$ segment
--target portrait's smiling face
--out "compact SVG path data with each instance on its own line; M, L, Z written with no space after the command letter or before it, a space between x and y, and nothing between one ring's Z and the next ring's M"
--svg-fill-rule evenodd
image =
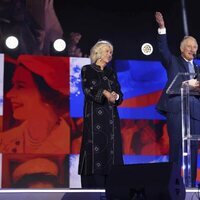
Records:
M16 119L20 120L24 120L31 119L31 118L36 117L41 114L42 110L43 110L44 104L41 99L41 96L38 90L36 83L35 83L31 73L28 69L19 66L16 69L13 76L12 81L13 86L12 87L5 96L10 100L12 106L13 112L13 117Z

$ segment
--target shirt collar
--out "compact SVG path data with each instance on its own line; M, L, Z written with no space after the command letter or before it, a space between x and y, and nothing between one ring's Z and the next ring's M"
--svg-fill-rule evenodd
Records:
M189 63L193 64L193 60L190 60L190 61L186 59L183 57L183 59L187 62L191 62Z

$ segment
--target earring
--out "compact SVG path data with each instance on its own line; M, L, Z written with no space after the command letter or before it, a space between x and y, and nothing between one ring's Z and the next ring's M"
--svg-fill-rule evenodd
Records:
M50 105L49 103L48 103L44 103L44 105L46 108L51 106Z

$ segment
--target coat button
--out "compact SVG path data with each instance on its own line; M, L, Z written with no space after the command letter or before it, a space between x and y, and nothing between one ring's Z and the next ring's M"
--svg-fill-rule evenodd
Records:
M100 168L101 167L101 163L99 162L97 162L96 165L97 168Z
M96 125L96 129L99 130L101 129L101 126L100 125Z
M92 82L93 85L96 85L96 81L94 79Z
M99 151L99 147L97 146L96 145L94 149L97 153Z
M102 115L103 113L103 112L100 108L97 112L98 115Z
M105 75L103 78L103 80L107 80L108 79Z

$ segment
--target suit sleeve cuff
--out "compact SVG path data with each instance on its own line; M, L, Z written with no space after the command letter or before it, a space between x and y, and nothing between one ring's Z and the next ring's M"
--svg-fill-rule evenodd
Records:
M166 34L166 28L158 28L158 34L162 34L160 35L165 34Z

